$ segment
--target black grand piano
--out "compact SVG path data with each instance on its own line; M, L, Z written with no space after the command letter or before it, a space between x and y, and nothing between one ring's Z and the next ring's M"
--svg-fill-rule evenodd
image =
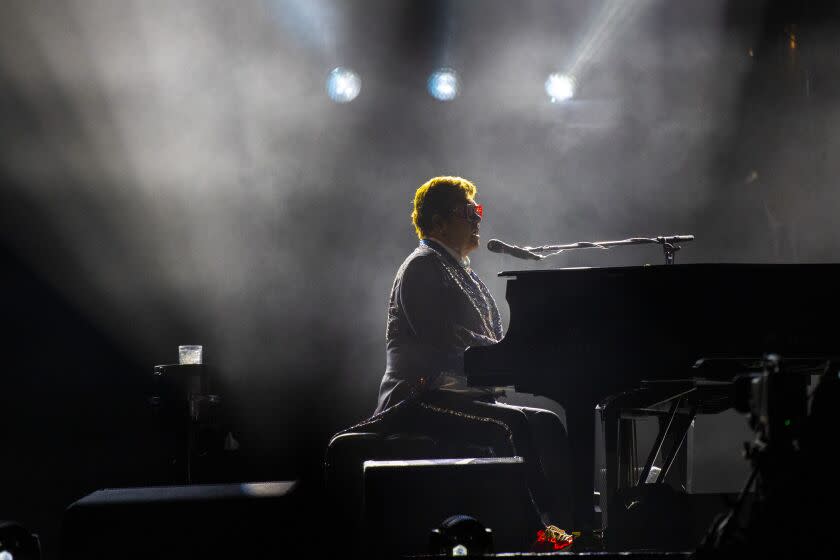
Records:
M738 363L772 353L793 359L811 360L840 355L840 336L837 325L840 315L840 264L687 264L608 268L580 268L501 272L500 276L507 278L506 299L510 307L510 326L503 340L492 346L468 348L465 355L465 369L470 386L515 386L517 391L545 396L561 404L566 411L572 467L575 526L593 529L594 408L619 396L648 392L658 398L660 385L678 397L673 405L689 403L695 413L703 405L721 406L720 393L703 391L703 383L731 382L736 369L716 365ZM608 488L615 488L617 473L609 473ZM615 431L609 428L605 437L615 439Z

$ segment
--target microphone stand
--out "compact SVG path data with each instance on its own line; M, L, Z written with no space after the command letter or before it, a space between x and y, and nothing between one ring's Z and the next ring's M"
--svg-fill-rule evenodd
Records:
M540 255L544 258L560 253L567 250L575 249L596 248L605 250L615 246L650 244L660 244L663 249L666 265L674 264L675 258L675 253L681 248L677 243L692 241L694 240L694 235L673 235L671 236L661 236L650 238L636 237L622 240L590 242L585 241L561 245L547 245L535 247L524 247L524 249L536 254L547 253L550 254Z

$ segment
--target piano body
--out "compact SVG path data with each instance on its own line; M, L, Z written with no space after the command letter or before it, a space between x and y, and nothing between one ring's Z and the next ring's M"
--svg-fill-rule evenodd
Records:
M510 307L510 325L505 337L495 345L470 348L465 352L465 369L470 386L515 386L517 391L545 396L559 403L567 413L575 524L579 528L593 528L594 416L595 406L621 395L638 395L659 385L694 394L693 410L702 405L703 391L696 391L698 381L731 382L735 372L731 367L694 367L698 359L714 365L716 358L759 358L770 352L787 358L809 359L840 355L840 339L835 322L840 318L840 264L686 264L632 267L558 269L502 272L499 276L507 278L506 299ZM616 488L616 473L609 473L608 488ZM606 437L616 439L615 430L606 430Z

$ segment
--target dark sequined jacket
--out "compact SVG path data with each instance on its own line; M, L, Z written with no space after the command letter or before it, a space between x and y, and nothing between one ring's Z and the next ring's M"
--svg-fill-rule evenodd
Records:
M463 375L463 355L466 347L493 344L500 340L503 334L501 318L493 297L475 272L459 263L443 246L433 240L424 239L402 264L397 272L390 295L386 331L386 348L387 366L380 386L377 413L423 391L442 389L466 388Z

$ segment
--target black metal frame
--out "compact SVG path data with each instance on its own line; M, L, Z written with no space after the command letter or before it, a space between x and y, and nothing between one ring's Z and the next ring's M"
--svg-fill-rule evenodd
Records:
M661 463L661 469L653 484L665 484L680 456L680 452L685 450L687 435L708 393L692 381L644 383L641 389L618 395L602 405L601 417L604 443L606 479L601 500L604 525L608 525L609 505L620 489L628 486L639 486L646 484L658 457L669 442ZM626 437L633 432L627 429L627 424L635 421L633 417L643 417L655 416L659 418L659 430L641 471L637 477L635 471L624 477L628 464L632 463L631 458L625 455L629 446L622 444L622 437ZM722 408L718 406L708 412L717 412L729 407L725 404ZM660 410L661 406L669 406L667 411ZM712 386L718 392L720 387Z

